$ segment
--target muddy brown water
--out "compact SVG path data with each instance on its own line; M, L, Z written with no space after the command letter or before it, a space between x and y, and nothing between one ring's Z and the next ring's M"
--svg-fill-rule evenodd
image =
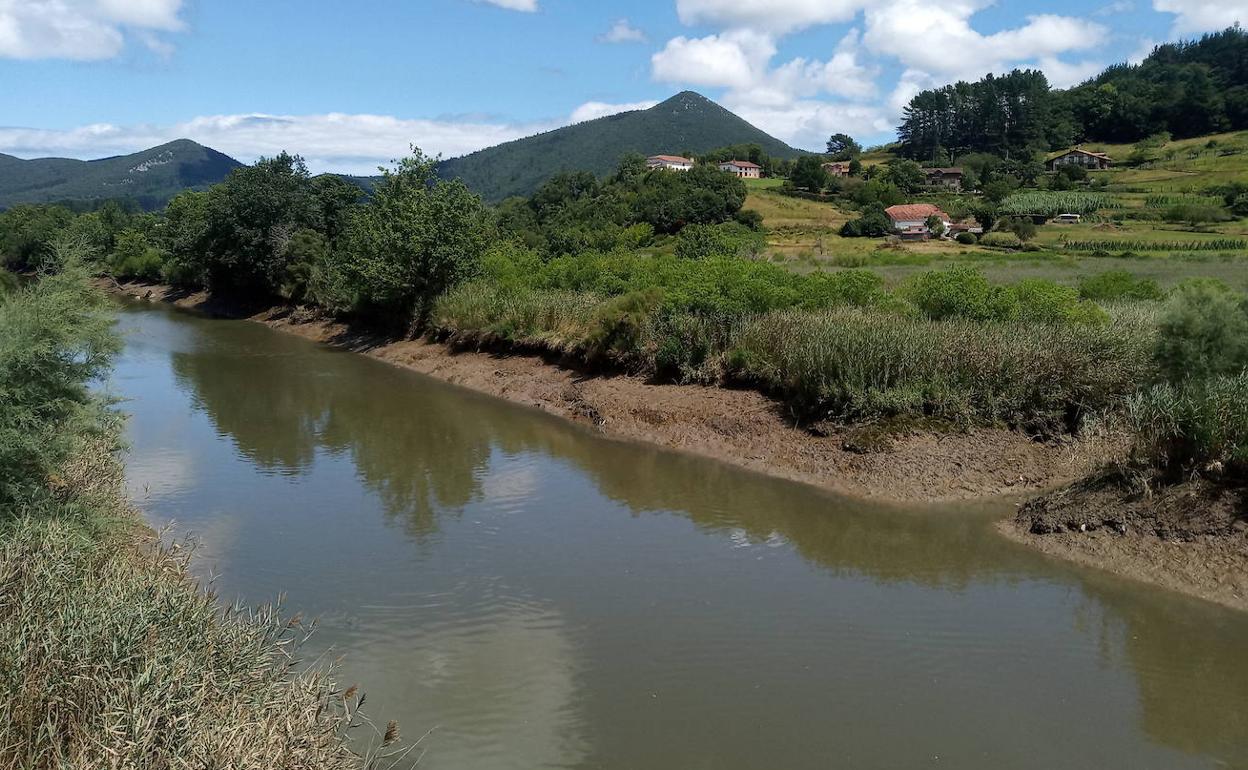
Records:
M215 572L222 597L260 604L284 593L287 608L321 619L308 656L327 650L347 655L341 679L362 684L371 715L400 721L409 739L427 732L421 768L649 768L1204 768L1248 766L1248 616L1044 558L999 537L991 528L1010 504L904 509L848 500L692 457L609 440L557 419L243 321L210 320L162 307L127 305L121 315L128 342L110 385L131 415L128 484L153 524L198 537L200 573Z

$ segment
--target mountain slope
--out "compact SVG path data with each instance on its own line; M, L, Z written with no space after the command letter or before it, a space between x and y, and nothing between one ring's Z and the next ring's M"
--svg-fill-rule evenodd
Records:
M458 178L489 201L496 202L512 195L527 195L556 172L567 170L587 170L603 176L613 170L624 155L631 153L647 155L686 152L700 153L732 144L758 143L768 155L787 158L796 157L800 152L757 128L719 105L694 92L683 92L651 108L609 116L503 144L442 162L439 172L444 178Z
M132 199L147 209L161 208L172 196L188 188L204 188L220 181L241 164L228 156L189 140L179 140L130 155L87 161L59 158L25 160L0 153L0 210L20 204L111 199Z

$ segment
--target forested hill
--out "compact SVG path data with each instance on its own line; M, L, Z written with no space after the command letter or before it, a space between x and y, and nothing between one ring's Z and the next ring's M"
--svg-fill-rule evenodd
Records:
M591 171L601 177L614 170L622 157L630 153L655 154L703 153L727 145L754 143L760 145L765 154L785 158L796 157L800 152L762 131L716 103L694 92L683 92L651 108L609 116L503 144L443 162L438 171L444 178L459 178L488 201L496 202L513 195L528 195L554 174L564 170Z
M189 188L204 188L221 181L234 169L242 164L230 157L192 141L182 139L134 154L88 161L60 158L48 158L25 160L0 153L0 210L24 203L73 202L86 204L109 199L131 200L147 210L161 209L175 194Z
M1176 139L1248 128L1248 33L1238 26L1194 40L1160 45L1139 65L1115 65L1083 84L1067 90L1051 89L1042 72L1017 70L1005 76L989 76L975 83L962 82L917 94L908 105L898 131L903 154L916 159L945 162L971 152L984 152L1009 157L1062 148L1086 141L1132 143L1166 131Z

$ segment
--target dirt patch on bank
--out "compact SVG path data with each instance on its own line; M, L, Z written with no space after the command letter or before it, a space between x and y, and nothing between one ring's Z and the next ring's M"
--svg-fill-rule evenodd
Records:
M850 495L899 502L942 502L1011 495L1018 496L1059 485L1086 473L1098 459L1077 442L1043 443L1009 430L935 431L918 427L889 432L888 440L863 446L860 427L849 430L823 424L817 432L798 425L782 404L755 391L708 386L663 384L632 376L582 372L535 355L454 349L436 341L388 339L295 307L258 308L220 302L205 294L180 292L166 287L133 284L109 287L120 293L223 316L245 318L316 341L349 349L452 383L587 424L609 437L643 441L720 460L754 471L811 484Z
M999 525L1004 535L1057 557L1093 566L1243 610L1248 610L1248 484L1197 479L1149 491L1110 474L1083 481L1024 504L1015 519Z

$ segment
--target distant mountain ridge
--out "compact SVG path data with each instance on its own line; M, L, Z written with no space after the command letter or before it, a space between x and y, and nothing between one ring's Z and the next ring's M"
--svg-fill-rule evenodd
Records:
M802 152L773 137L723 107L695 92L685 91L649 109L626 112L573 125L498 145L440 163L439 172L444 178L457 178L488 201L496 202L513 195L529 195L548 178L563 170L587 170L601 176L613 171L621 158L630 153L653 154L702 153L728 145L758 143L767 155L793 159Z
M234 169L243 165L229 156L189 140L181 139L133 154L87 161L62 158L21 159L0 153L0 210L24 203L78 202L85 203L113 199L129 199L149 210L161 208L176 194L187 189L202 189L221 181Z

